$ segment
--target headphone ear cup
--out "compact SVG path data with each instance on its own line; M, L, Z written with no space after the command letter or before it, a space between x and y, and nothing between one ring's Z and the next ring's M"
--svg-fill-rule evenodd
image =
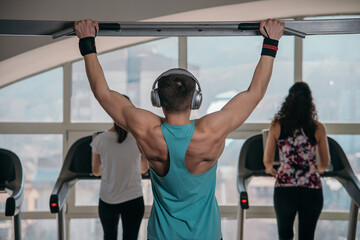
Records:
M191 109L194 110L199 109L202 102L202 93L195 89L192 99L191 105Z
M156 107L161 107L161 105L160 98L158 93L158 89L156 88L157 89L153 89L151 92L151 101L153 106Z

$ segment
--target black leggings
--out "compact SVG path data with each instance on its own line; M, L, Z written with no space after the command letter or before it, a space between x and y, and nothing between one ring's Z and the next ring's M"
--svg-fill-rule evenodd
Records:
M101 223L103 228L104 234L104 240L117 240L119 218L121 215L123 234L123 240L135 240L137 239L140 226L144 213L144 203L143 196L135 199L125 202L118 204L109 204L99 199L99 203L98 210Z
M294 235L293 230L293 226L296 213L298 212L299 216L299 240L313 240L317 222L323 206L323 196L322 189L315 189L295 187L276 187L274 193L274 203L277 221L279 240L288 240L293 239Z

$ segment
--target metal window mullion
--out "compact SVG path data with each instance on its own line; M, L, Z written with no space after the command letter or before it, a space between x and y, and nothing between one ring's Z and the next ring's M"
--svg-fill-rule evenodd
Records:
M179 52L178 64L179 68L187 69L187 37L178 37L178 54Z
M70 147L68 134L71 127L71 102L72 80L72 63L66 63L63 67L64 74L63 77L63 120L65 131L63 137L63 158L64 160L67 152ZM70 192L66 201L67 207L66 205L65 220L65 239L70 239L70 218L68 214L69 209L71 212L71 209L75 204L74 190L75 186Z
M303 69L303 41L301 38L295 37L294 44L294 83L303 81L303 75L302 77Z
M70 63L66 63L63 67L63 121L66 125L69 124L70 124L71 110L71 102L70 104L71 98L71 84L72 68L72 64Z
M66 63L63 67L63 122L64 126L63 133L63 155L62 159L64 160L65 157L68 149L68 134L70 123L70 114L71 108L70 104L71 98L71 74L72 69L71 68L72 64L70 63Z
M302 39L298 37L294 37L294 83L303 81L302 77L303 61L303 39ZM297 18L294 20L303 20L303 18Z

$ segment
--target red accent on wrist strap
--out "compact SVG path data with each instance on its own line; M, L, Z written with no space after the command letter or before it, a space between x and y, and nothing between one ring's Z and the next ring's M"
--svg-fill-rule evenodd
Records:
M278 47L272 45L264 44L263 43L263 48L271 49L277 51L278 49Z

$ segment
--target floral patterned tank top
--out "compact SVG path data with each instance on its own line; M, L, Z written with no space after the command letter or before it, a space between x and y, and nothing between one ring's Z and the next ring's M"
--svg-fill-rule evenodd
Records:
M285 136L280 135L277 144L279 155L280 165L277 172L275 187L301 187L318 189L322 188L320 177L317 169L316 156L316 140L308 137L302 129L295 131L293 135Z

